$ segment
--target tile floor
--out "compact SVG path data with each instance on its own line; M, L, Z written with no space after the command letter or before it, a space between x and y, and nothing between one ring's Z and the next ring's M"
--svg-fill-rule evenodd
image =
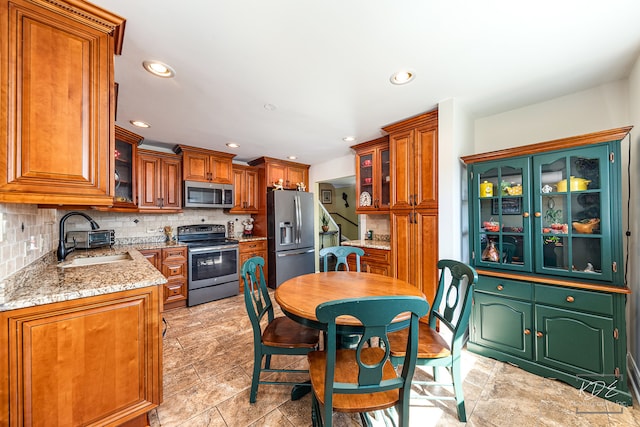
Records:
M150 414L151 426L225 427L266 426L311 426L311 400L309 394L298 401L291 401L289 386L260 386L256 404L249 404L249 391L253 359L251 327L246 314L242 295L189 308L172 310L165 313L167 331L164 340L164 402ZM640 409L622 407L598 398L588 398L575 389L560 382L535 376L511 365L465 352L463 363L465 378L464 387L468 426L640 426ZM421 427L462 425L457 420L454 403L450 401L434 402L412 400L410 419L411 426ZM280 366L290 364L302 367L306 365L304 357L274 357L273 363ZM336 414L334 418L334 426L360 426L358 418ZM415 375L425 375L421 370Z

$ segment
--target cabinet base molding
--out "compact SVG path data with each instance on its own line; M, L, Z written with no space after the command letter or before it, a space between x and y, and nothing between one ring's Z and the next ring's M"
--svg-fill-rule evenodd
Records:
M613 372L609 375L595 374L571 374L554 369L543 365L470 342L468 342L467 349L474 353L513 365L533 374L547 378L554 379L561 381L576 388L576 393L585 396L585 402L593 396L599 397L623 406L632 406L632 396L628 389L626 376L623 373L619 379L615 379Z

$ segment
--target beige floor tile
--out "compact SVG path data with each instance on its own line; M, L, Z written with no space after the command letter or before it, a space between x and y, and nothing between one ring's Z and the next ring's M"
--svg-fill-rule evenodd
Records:
M290 401L291 386L260 385L256 404L249 404L249 390L253 366L253 338L242 295L193 307L177 309L166 312L167 332L164 338L164 403L150 414L151 427L255 427L262 426L311 427L311 396L307 395L297 401ZM462 356L463 386L468 427L521 426L561 427L574 426L640 427L640 411L639 407L625 408L599 398L591 398L575 388L556 380L539 377L514 366L464 351ZM444 427L465 425L458 421L454 401L430 401L411 399L410 427ZM305 370L308 365L305 357L293 356L273 356L273 367L292 367ZM361 426L358 414L334 414L333 418L335 427ZM307 380L308 374L263 374L263 378L293 379ZM430 371L417 367L416 378L430 378ZM445 388L439 391L453 397L452 390Z

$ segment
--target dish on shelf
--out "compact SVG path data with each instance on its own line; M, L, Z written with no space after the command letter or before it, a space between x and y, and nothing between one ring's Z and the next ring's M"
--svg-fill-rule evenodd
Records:
M360 206L371 206L371 200L372 202L371 195L367 192L365 191L360 194Z
M569 188L573 191L582 191L587 190L588 184L592 181L581 178L577 178L573 176L570 176L569 181ZM557 192L567 192L567 180L565 179L560 181L556 184Z
M601 220L597 218L590 218L592 219L587 219L575 222L572 222L572 226L578 233L587 234L592 234L594 229L597 228Z

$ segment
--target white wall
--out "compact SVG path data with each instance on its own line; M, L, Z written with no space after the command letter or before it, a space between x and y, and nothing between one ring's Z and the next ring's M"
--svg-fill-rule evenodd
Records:
M632 291L627 304L628 345L632 367L635 371L636 382L640 376L637 365L640 358L640 329L637 323L637 313L640 306L640 192L640 161L639 157L640 151L640 59L639 56L629 77L630 121L635 127L631 132L631 188L630 210L629 217L631 235L629 249L628 285Z
M473 147L473 123L465 110L453 98L439 102L438 111L438 155L439 233L439 259L448 258L457 260L468 261L468 214L466 168L460 160L461 156L472 151Z
M476 120L475 125L475 153L491 151L599 131L629 125L629 101L627 80L621 80L562 97Z

